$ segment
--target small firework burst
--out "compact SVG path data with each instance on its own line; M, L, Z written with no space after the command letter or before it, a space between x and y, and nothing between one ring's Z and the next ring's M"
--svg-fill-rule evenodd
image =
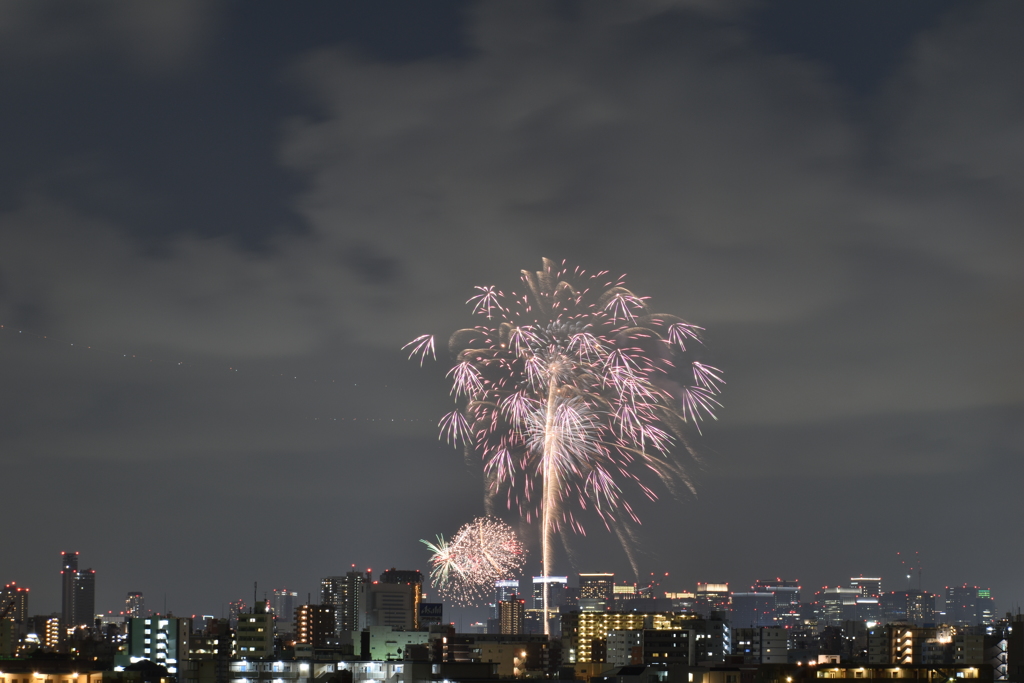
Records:
M444 599L456 604L467 606L478 606L489 601L493 593L495 581L512 578L522 571L525 564L526 550L509 525L494 517L486 516L477 518L461 527L449 542L439 535L436 543L421 540L431 552L431 583Z

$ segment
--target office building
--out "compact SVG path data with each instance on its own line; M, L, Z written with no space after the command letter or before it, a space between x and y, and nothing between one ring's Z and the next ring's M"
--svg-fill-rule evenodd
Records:
M293 634L295 629L295 624L294 620L295 614L297 592L286 589L274 589L271 594L270 603L271 611L274 617L275 623L275 632L280 635L283 634Z
M604 611L613 608L615 594L614 573L580 573L578 577L579 583L579 591L578 604L581 611Z
M935 595L926 591L914 590L895 591L883 594L880 600L883 623L906 623L921 626L931 625L936 622L935 611Z
M742 593L733 593L731 597L731 615L730 620L734 628L756 628L775 625L776 609L775 595L767 592L744 592Z
M386 626L398 630L416 630L418 622L418 606L417 601L421 595L420 590L421 586L417 584L372 582L363 584L360 602L363 611L358 631L373 626Z
M958 587L946 587L945 594L946 622L954 625L971 626L982 624L988 625L994 622L994 604L990 590L964 584Z
M860 588L826 587L816 594L818 609L817 617L820 623L826 626L840 626L844 620L858 620L857 611L857 601L861 594Z
M774 624L779 626L796 627L801 623L801 599L799 582L795 580L784 580L780 578L767 580L757 580L751 588L750 592L759 593L771 593L774 597Z
M13 619L17 624L22 624L26 623L28 616L28 605L29 589L21 586L17 586L15 581L4 586L0 593L0 619Z
M710 616L712 612L728 612L730 608L730 595L727 583L704 583L698 582L695 593L694 608L696 612L706 617Z
M413 629L420 629L419 616L419 612L422 601L422 592L423 574L418 570L399 570L392 568L383 572L380 576L380 583L385 584L398 585L411 587L413 594Z
M870 598L880 598L882 594L881 585L881 578L868 578L862 576L858 577L851 577L850 582L850 587L859 590L861 597Z
M78 566L79 552L62 552L62 606L61 617L65 627L92 626L95 615L95 571L91 569L80 570Z

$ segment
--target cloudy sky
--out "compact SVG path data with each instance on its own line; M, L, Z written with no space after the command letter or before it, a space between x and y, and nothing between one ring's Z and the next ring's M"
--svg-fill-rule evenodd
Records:
M1001 611L1024 604L1019 509L1024 449L1024 80L1024 5L1014 2L707 2L356 3L64 2L9 0L0 4L0 449L7 515L0 579L31 586L33 614L59 610L59 552L76 549L97 574L97 608L118 609L129 590L142 590L151 608L221 615L226 601L283 586L315 595L319 578L356 567L428 569L421 538L450 533L483 510L480 472L437 439L436 420L450 409L445 362L418 368L399 348L420 333L446 334L472 322L465 301L481 283L515 290L521 268L538 269L542 256L621 274L657 307L707 328L705 361L723 369L728 382L719 419L694 439L705 463L693 471L697 495L639 504L641 572L669 573L668 590L723 580L742 590L761 577L797 578L810 589L880 574L887 590L907 587L898 552L920 555L924 589L967 583L991 588ZM631 570L613 536L595 525L560 558L559 573Z

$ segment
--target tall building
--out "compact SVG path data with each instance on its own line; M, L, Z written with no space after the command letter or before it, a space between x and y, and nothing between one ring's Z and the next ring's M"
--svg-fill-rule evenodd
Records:
M751 592L760 593L772 593L774 597L774 621L776 625L794 627L801 623L801 599L799 582L795 580L784 580L780 578L769 580L757 580L751 588Z
M315 647L328 647L337 643L335 623L335 608L331 605L316 605L306 604L296 608L294 617L296 638L297 642L303 644L309 644Z
M851 577L850 582L850 587L859 590L862 597L869 598L880 598L882 594L881 585L881 578L868 578L862 576L858 577Z
M990 590L964 584L958 587L946 587L945 595L946 609L946 621L954 625L971 626L981 624L991 624L994 618L994 605Z
M604 611L613 607L615 582L615 573L580 573L578 577L579 583L579 606L582 611Z
M95 571L91 569L80 570L78 566L79 552L62 552L62 620L65 627L92 626L95 615Z
M518 635L524 633L525 604L525 600L520 599L517 595L513 594L506 599L499 602L498 607L500 627L500 634L505 635Z
M363 610L358 630L374 626L386 626L398 630L413 630L417 628L418 618L418 600L421 596L421 584L373 582L363 584L360 604Z
M858 620L857 600L862 596L859 588L825 587L815 595L819 606L818 611L819 622L826 626L839 626L844 620Z
M567 576L534 576L533 580L533 608L542 610L544 606L544 595L546 590L548 597L548 608L552 613L557 614L559 609L564 603L567 581Z
M61 615L64 625L75 625L75 608L74 604L75 590L75 580L77 575L79 552L61 552L62 558L62 568L61 572L62 586L62 604Z
M731 594L731 616L730 620L734 628L743 628L747 629L764 627L774 625L776 613L775 597L772 593L764 592L745 592Z
M28 603L29 589L25 587L17 586L15 582L11 582L4 587L0 592L0 619L9 618L20 624L24 624L28 617Z
M75 583L75 596L74 600L75 618L74 624L79 625L92 626L96 617L95 604L95 570L90 569L79 570Z
M335 613L335 626L337 632L361 630L360 620L365 609L361 603L364 584L372 583L372 579L369 569L365 573L352 570L343 575L326 577L321 580L321 604L333 606Z
M527 621L526 630L530 633L539 632L557 635L560 624L559 616L561 607L565 604L567 592L567 576L534 576L533 580L533 609L527 611ZM547 598L547 604L545 608L545 594Z
M411 587L413 592L413 629L419 629L419 609L422 602L422 592L423 574L418 570L399 570L392 568L381 573L380 578L380 584L400 585Z
M290 633L294 632L295 600L298 596L297 592L286 589L273 589L270 601L271 608L275 621L276 630L279 634Z
M500 620L499 603L518 596L519 592L519 581L516 579L507 579L505 580L499 580L495 581L495 592L494 605L492 618Z
M921 626L931 625L935 623L935 595L928 592L914 589L899 591L895 591L883 594L880 601L882 614L882 621L886 623L906 623Z
M139 618L148 616L145 606L143 592L128 592L126 599L125 614L126 620L130 618Z
M694 607L697 612L707 617L713 612L728 612L730 605L730 596L728 583L706 583L698 582L695 594Z

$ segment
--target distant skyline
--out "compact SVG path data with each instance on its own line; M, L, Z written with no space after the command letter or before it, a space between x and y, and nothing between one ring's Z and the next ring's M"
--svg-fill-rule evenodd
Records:
M227 601L284 586L315 596L319 579L351 567L429 569L423 543L485 514L481 463L437 440L437 423L451 408L444 339L474 320L464 304L479 284L517 290L520 269L538 270L543 257L620 275L653 306L706 329L705 362L724 371L723 407L694 440L693 491L635 502L638 573L669 572L674 587L784 575L814 588L847 580L850 572L905 582L901 558L919 551L926 589L969 582L992 590L1000 611L1024 604L1024 549L1016 540L1012 509L1024 476L1024 113L1023 4L1012 0L561 2L398 1L329 3L5 0L0 6L0 358L0 462L11 529L0 554L0 581L29 586L31 611L60 611L59 552L74 549L96 573L96 606L112 610L133 590L179 614L219 612ZM554 552L553 573L632 570L615 535L589 517L582 534ZM503 508L498 511L528 548L527 572L541 573L538 526ZM419 369L400 347L423 332L438 335L442 361Z
M187 595L170 597L173 601L165 603L169 596L160 593L154 594L136 591L125 591L120 601L108 607L96 602L97 614L118 613L125 609L127 597L141 593L147 610L151 613L169 612L181 616L197 616L208 613L216 617L227 617L230 611L230 603L241 600L251 609L253 602L253 589L258 599L272 601L276 590L287 590L296 594L294 605L304 604L308 598L314 604L320 604L322 580L327 574L311 579L309 586L249 584L248 591L226 598L219 604L195 611L182 611L175 609L173 602L186 603L193 601ZM908 582L905 574L892 583L883 576L854 573L819 586L809 585L796 577L759 574L749 579L731 580L725 577L702 577L686 584L675 578L672 572L653 572L636 583L641 586L656 584L657 597L663 597L663 593L693 591L699 583L727 583L731 592L747 592L758 581L778 579L798 582L803 602L813 602L815 592L832 587L850 587L855 579L881 578L882 593L920 588L916 572ZM444 602L446 619L486 619L489 612L487 606L471 607L459 606L440 596L429 581L429 572L419 567L395 567L399 569L420 569L425 574L424 591L429 602ZM60 613L59 599L61 578L58 571L57 608L53 610L37 607L36 599L48 593L47 586L18 581L19 586L30 590L29 611L30 615ZM977 584L968 577L961 581L941 586L924 586L924 590L944 599L944 589L953 586ZM994 594L997 616L1009 611L1016 612L1016 606L1005 605L998 594ZM579 573L597 573L601 569L585 568L577 572L566 575L569 586L576 586ZM337 571L370 571L376 581L387 568L382 565L382 569L348 567ZM613 576L616 584L622 585L634 583L631 573ZM527 582L537 574L526 572L516 579ZM531 591L524 592L521 587L520 593L529 596ZM978 588L989 588L980 584Z

